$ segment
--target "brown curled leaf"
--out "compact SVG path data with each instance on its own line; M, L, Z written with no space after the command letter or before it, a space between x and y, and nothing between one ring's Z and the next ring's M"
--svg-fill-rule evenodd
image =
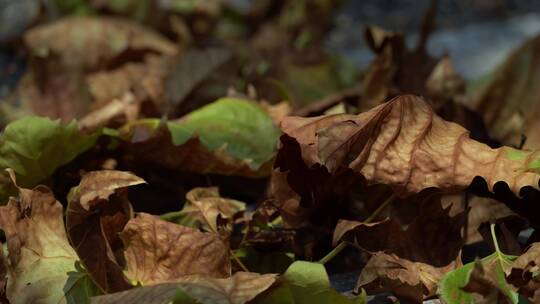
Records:
M77 252L83 264L96 283L103 290L107 292L121 291L129 288L130 284L123 275L121 256L122 244L118 235L132 216L133 211L130 203L127 199L127 187L134 185L145 183L145 181L131 173L111 170L89 172L84 175L79 185L71 189L68 199L68 205L66 217L67 232L71 243Z
M281 128L287 136L294 139L300 146L301 156L308 167L323 166L334 175L349 169L361 174L371 183L388 184L399 196L405 196L419 192L425 188L435 187L445 191L459 190L468 187L476 176L484 177L491 192L497 182L504 181L515 194L519 195L521 188L528 186L538 189L540 158L540 151L531 152L518 150L508 147L492 149L486 145L469 138L469 132L460 125L446 121L437 116L421 97L405 95L395 98L366 112L356 115L341 114L315 117L311 118L289 117L282 121ZM282 138L282 146L279 152L286 151L284 145L291 142ZM280 168L279 155L276 166Z
M198 220L207 231L218 233L218 218L232 220L235 214L241 211L245 210L245 203L236 200L224 198L219 195L219 191L217 187L209 187L207 188L200 187L190 190L186 195L187 201L182 211L183 212Z
M422 300L431 296L435 295L438 283L445 273L459 266L455 261L443 267L435 267L428 264L410 261L399 257L393 254L387 254L379 252L372 256L363 270L358 280L356 288L359 292L362 288L370 294L386 292L392 292L401 299L406 299L415 303L422 303Z
M223 278L231 275L231 265L229 255L228 245L215 233L205 233L195 229L168 222L150 214L140 213L137 217L129 221L120 235L125 247L124 255L126 262L126 274L132 282L140 282L146 285L173 281L187 275L203 275L216 278Z

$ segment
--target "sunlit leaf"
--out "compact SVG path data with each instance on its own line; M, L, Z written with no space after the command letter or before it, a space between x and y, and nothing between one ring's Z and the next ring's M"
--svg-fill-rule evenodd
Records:
M3 173L6 168L11 168L16 172L18 183L24 187L33 187L47 178L59 167L73 160L76 156L92 147L96 140L97 135L87 135L78 131L75 121L63 126L59 121L52 121L46 118L36 117L26 117L9 124L0 136L0 169ZM10 186L6 174L0 181L0 199L4 202Z
M38 186L32 190L20 188L19 201L11 199L7 205L0 208L0 227L6 235L8 251L8 277L6 289L7 298L12 304L42 303L46 304L71 303L88 303L91 296L99 294L98 290L85 272L79 265L79 260L75 251L69 244L64 227L62 206L54 197L51 191L43 186Z

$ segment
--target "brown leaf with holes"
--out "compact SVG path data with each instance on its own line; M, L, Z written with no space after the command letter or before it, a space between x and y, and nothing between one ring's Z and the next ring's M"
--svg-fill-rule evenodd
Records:
M231 267L228 244L215 233L207 233L191 228L168 222L150 214L140 213L133 219L129 221L120 235L125 247L126 273L130 281L139 282L145 284L153 284L176 280L187 275L201 275L218 278L224 278L231 275Z
M71 189L68 198L68 205L66 215L66 223L68 235L71 243L76 250L83 264L98 286L106 292L113 292L127 289L131 286L123 275L121 255L122 243L117 234L122 231L127 222L132 218L133 211L127 197L127 187L144 183L145 181L131 173L111 170L89 172L84 175L79 185Z
M484 177L491 192L497 182L505 182L518 197L522 187L529 186L538 189L539 176L535 167L540 158L540 151L531 152L518 150L508 147L493 149L469 138L469 132L461 126L444 120L437 116L422 98L410 95L403 95L395 98L366 112L356 115L341 114L315 117L311 118L289 117L282 121L281 128L285 134L299 144L302 158L308 167L323 166L333 175L351 169L365 177L368 182L390 185L399 196L405 196L417 193L426 188L435 187L445 191L453 191L467 188L476 176ZM292 142L282 136L280 153L286 150L283 146ZM280 167L280 155L275 166ZM282 155L283 159L293 155Z
M398 257L397 255L378 252L373 255L362 271L358 280L356 288L358 292L363 288L370 294L386 292L392 292L401 299L406 299L415 303L422 303L422 300L431 296L435 295L439 281L445 273L454 269L460 266L456 261L441 267L436 267L424 263L414 262Z
M187 214L197 219L202 223L202 227L211 232L218 233L220 227L218 227L218 222L220 219L227 220L229 224L232 224L232 220L235 214L245 210L245 203L232 199L222 198L217 187L212 187L204 188L201 187L190 190L186 195L187 202L182 211ZM231 225L229 225L229 229L232 229Z

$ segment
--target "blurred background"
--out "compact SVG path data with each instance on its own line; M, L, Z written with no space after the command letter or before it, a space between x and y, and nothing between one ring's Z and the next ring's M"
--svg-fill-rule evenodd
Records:
M114 0L110 1L98 0L0 0L0 97L9 96L26 70L31 51L23 38L25 31L70 15L81 16L112 16L130 19L159 31L178 44L202 47L249 41L252 47L262 49L277 49L271 43L282 43L296 51L300 49L319 48L340 61L341 86L350 86L354 81L351 77L366 68L375 56L363 36L364 26L377 25L389 31L403 32L407 45L413 47L418 40L423 17L430 4L431 0L341 0L292 1L280 0ZM457 72L467 80L477 79L490 72L507 57L511 50L540 32L540 1L512 0L440 0L435 11L435 23L426 48L432 56L449 55ZM266 60L261 60L255 65L259 72L271 69L271 63ZM269 25L278 25L274 33L281 33L282 38L272 34Z

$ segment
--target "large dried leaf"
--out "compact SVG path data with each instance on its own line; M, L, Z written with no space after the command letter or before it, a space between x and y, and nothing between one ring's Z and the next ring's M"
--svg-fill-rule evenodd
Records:
M174 303L183 304L187 303L214 304L243 304L248 302L267 289L273 284L276 278L276 274L268 274L262 275L254 273L244 272L237 272L231 278L219 279L210 277L194 276L189 276L178 280L174 283L166 283L134 289L129 291L97 297L93 299L92 303L97 304L103 304L123 302L123 303L160 304L171 303L174 299Z
M414 303L421 303L423 299L433 296L437 290L438 283L445 273L456 268L456 261L444 266L438 268L428 264L416 262L401 258L393 254L388 254L381 252L377 252L371 258L362 271L356 287L358 291L362 288L366 290L369 294L375 294L385 292L391 292L403 300L408 300Z
M261 107L252 101L234 98L222 98L189 114L178 121L167 122L167 128L157 129L159 125L159 120L145 120L126 127L131 143L128 147L129 151L133 153L142 160L172 168L200 173L213 173L229 175L261 176L269 174L270 162L274 155L279 131L273 124L272 120Z
M204 227L211 232L218 233L218 219L232 220L234 215L239 212L245 210L245 203L231 199L222 198L219 194L218 188L214 187L208 188L195 188L189 191L186 195L187 202L182 211L180 211L198 220L201 224Z
M539 91L540 75L538 71L540 56L540 36L536 36L525 43L511 54L506 60L490 77L487 83L477 90L469 103L483 117L490 131L490 135L508 145L519 146L524 134L527 138L524 147L530 149L540 149L540 137L537 132L539 125L538 115L540 114Z
M80 268L77 254L69 244L64 227L62 206L54 197L51 191L42 185L32 189L19 188L20 193L19 202L12 198L6 206L0 207L0 227L6 235L9 255L7 264L8 276L6 292L8 300L13 304L24 303L74 303L88 303L89 297L98 294L97 289L84 271Z
M85 67L96 67L101 64L109 63L123 54L130 52L153 52L162 54L173 55L178 51L173 43L152 30L128 20L100 17L80 17L76 16L61 19L55 22L34 28L26 33L24 39L33 54L40 57L59 56L64 66Z
M484 177L491 192L497 182L505 182L518 197L521 189L527 185L537 189L540 177L537 171L540 156L538 152L521 151L508 147L493 149L469 138L467 130L457 124L445 121L436 115L423 99L415 96L406 95L395 98L388 102L356 116L344 114L332 115L309 118L291 117L282 120L282 129L287 136L282 137L281 154L289 150L285 146L298 142L303 160L308 167L323 166L334 175L349 169L361 174L371 183L389 184L400 196L409 195L430 187L435 187L447 191L467 188L476 176ZM281 164L278 155L277 168ZM295 156L283 155L283 158ZM288 137L295 140L284 140Z
M132 209L127 197L126 188L130 186L144 183L144 180L128 172L106 170L90 172L84 175L79 185L71 189L68 198L68 205L66 217L66 223L69 238L82 262L98 286L106 292L112 292L128 289L130 285L124 276L120 261L122 244L117 234L121 231L132 216Z
M33 187L47 178L59 167L73 160L76 156L92 147L96 140L96 136L83 134L78 130L75 121L63 126L59 121L52 121L46 118L34 117L26 117L9 124L0 136L0 171L10 167L15 171L19 184L23 187ZM9 192L11 184L4 173L0 181L0 200L4 203Z
M139 282L145 285L173 281L187 275L201 275L218 278L228 277L231 273L231 266L228 245L217 234L200 232L199 230L179 225L162 220L157 216L141 213L135 218L129 221L120 235L125 247L126 274L132 282Z

